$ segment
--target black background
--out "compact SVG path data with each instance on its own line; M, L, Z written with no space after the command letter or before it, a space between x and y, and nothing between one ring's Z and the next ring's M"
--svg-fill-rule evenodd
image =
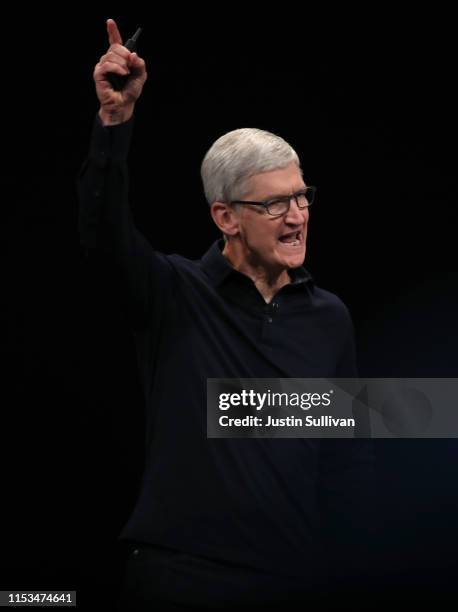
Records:
M397 14L381 14L330 15L319 20L279 6L264 25L265 10L254 18L222 8L208 16L171 11L166 18L145 10L129 14L87 10L76 14L69 10L15 16L4 44L2 201L3 205L2 242L7 254L4 276L4 397L2 411L1 589L78 589L80 603L99 597L113 584L114 541L134 502L142 461L142 405L132 340L109 274L88 265L78 246L75 177L85 155L97 103L91 80L93 67L106 46L104 19L114 17L127 35L144 26L139 52L147 62L149 77L136 113L136 130L130 159L132 207L137 224L158 249L198 258L218 235L209 217L199 178L200 160L214 140L228 130L252 125L278 133L291 143L301 158L306 181L318 186L317 202L312 211L306 265L319 285L338 294L350 308L356 330L362 376L456 376L457 298L456 255L457 212L455 59L448 14L411 15L401 23ZM458 531L458 444L451 440L383 440L377 443L380 502L389 537L380 571L380 589L422 598L454 594L455 550Z

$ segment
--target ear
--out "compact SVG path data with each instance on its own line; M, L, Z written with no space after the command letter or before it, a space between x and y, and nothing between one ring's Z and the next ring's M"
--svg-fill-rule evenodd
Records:
M223 234L234 236L239 233L239 215L235 209L227 204L217 201L212 203L210 209L212 218L219 229Z

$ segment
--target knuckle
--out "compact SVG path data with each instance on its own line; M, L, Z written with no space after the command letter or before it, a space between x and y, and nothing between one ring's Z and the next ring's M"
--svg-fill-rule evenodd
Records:
M125 69L126 69L127 65L127 62L118 54L111 52L107 54L106 59L111 63L116 64L120 66Z
M123 57L125 57L128 52L128 50L122 45L118 43L113 43L115 44L111 45L110 50L117 55L119 55Z

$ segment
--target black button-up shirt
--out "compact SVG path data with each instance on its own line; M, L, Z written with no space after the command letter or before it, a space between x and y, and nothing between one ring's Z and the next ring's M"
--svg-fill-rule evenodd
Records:
M157 253L133 224L128 204L126 159L133 122L106 128L96 120L89 154L79 178L80 213L79 226L82 246L89 252L97 248L115 261L128 306L143 386L147 428L146 464L139 499L121 537L241 566L291 576L307 576L316 564L317 535L330 514L335 514L340 530L351 532L351 521L357 526L360 507L354 496L357 489L364 491L371 476L372 455L365 440L273 439L206 439L206 378L349 377L356 375L353 331L348 311L338 297L317 287L304 267L290 271L291 283L281 288L268 305L249 277L233 269L221 253L222 242L215 242L200 260L192 261L180 256Z

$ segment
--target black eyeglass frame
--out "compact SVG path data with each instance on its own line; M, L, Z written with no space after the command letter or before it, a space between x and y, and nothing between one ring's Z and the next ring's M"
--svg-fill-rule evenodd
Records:
M294 198L299 209L302 210L309 207L313 204L317 189L315 186L308 186L291 195L263 201L246 201L240 200L230 201L228 205L251 205L262 206L269 215L276 217L284 215L289 212L291 204L291 199ZM288 207L284 212L276 214L270 212L269 207L273 204L286 200L288 198ZM307 199L307 204L304 206L300 206L298 200L298 196L305 194ZM311 192L311 200L306 195Z

